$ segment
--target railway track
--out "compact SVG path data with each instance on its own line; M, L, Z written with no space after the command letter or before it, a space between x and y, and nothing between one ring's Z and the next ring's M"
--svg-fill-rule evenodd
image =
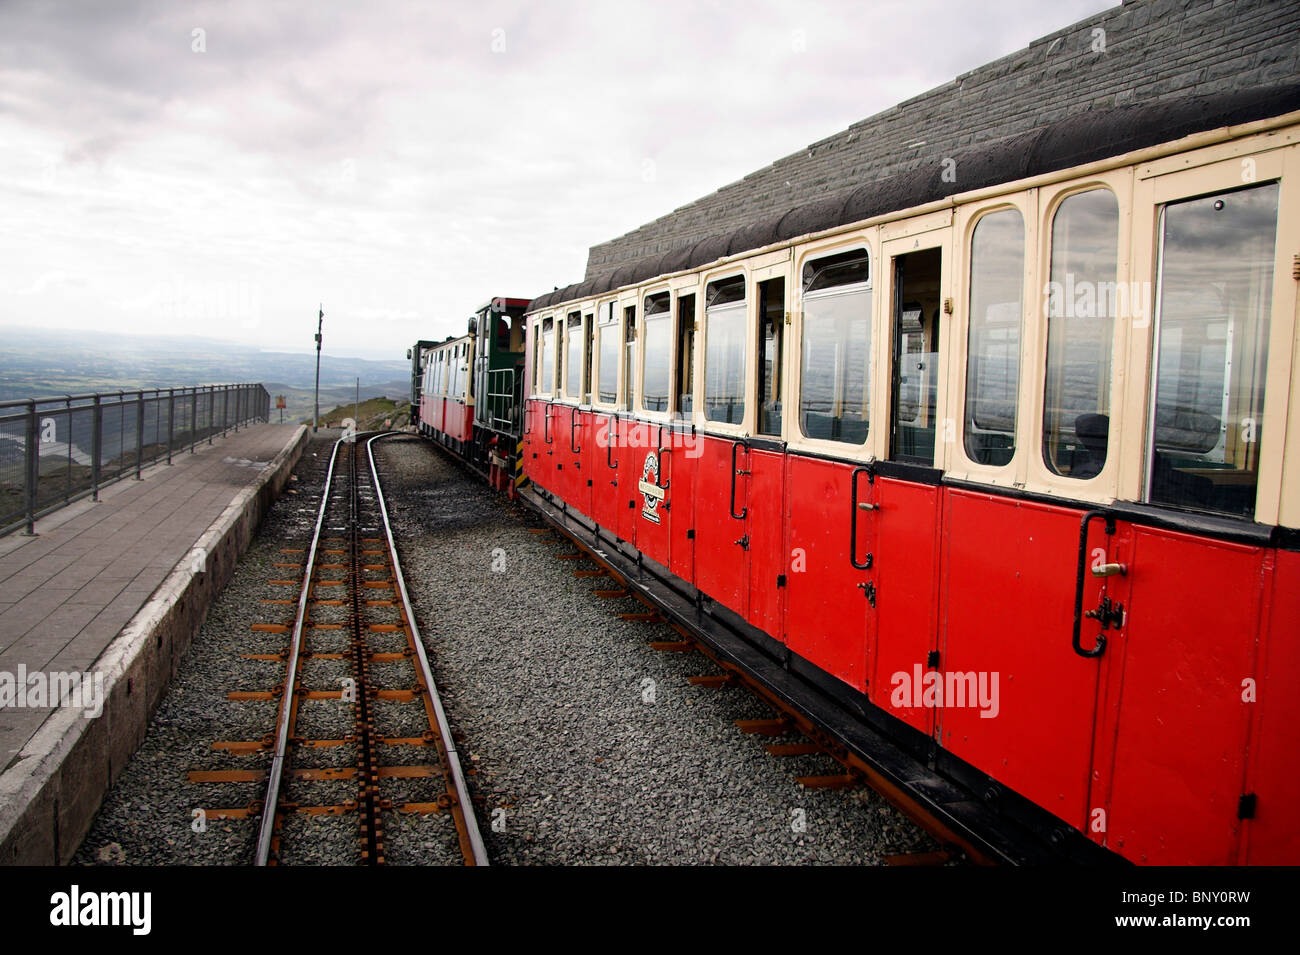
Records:
M253 624L255 630L287 638L276 653L250 655L257 659L283 662L283 682L270 690L232 691L230 700L276 700L275 728L257 741L217 741L213 749L270 756L265 769L191 771L191 782L256 782L264 785L260 800L243 808L208 810L218 818L258 817L254 865L276 865L304 854L294 842L313 837L313 827L293 824L298 817L350 819L356 844L354 862L377 866L389 860L397 814L450 814L461 861L468 865L489 864L462 767L409 598L372 449L383 434L336 441L330 456L315 524L305 548L284 548L282 553L300 557L276 566L302 570L300 580L279 579L274 584L298 587L298 599L276 599L268 602L294 608L291 621ZM323 703L351 711L350 731L335 738L321 738L304 728L304 707ZM313 725L341 725L336 711L334 721L308 720ZM318 668L337 682L322 687Z

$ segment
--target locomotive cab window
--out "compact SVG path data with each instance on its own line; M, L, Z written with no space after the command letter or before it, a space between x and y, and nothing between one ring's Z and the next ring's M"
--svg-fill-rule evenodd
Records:
M596 328L598 364L598 398L601 403L612 404L617 401L620 346L619 329L616 314L616 303L611 301L601 304Z
M1167 204L1160 212L1153 395L1148 430L1147 496L1151 502L1245 517L1254 517L1260 443L1265 432L1262 419L1279 199L1279 183L1272 182L1235 191Z
M704 406L707 420L739 425L743 423L745 411L746 315L746 278L741 275L709 283L706 290L706 331L704 381Z
M1109 445L1110 399L1113 331L1118 302L1118 251L1119 205L1109 189L1094 189L1067 197L1058 207L1052 218L1050 279L1044 290L1047 331L1047 354L1043 419L1043 454L1046 465L1053 473L1077 479L1097 477L1105 464Z
M1022 215L1017 209L1003 209L980 217L971 239L969 326L965 403L964 446L969 459L981 465L1002 466L1008 464L1014 455L1023 303L1025 230Z
M645 411L668 412L672 359L671 351L673 335L670 292L665 291L644 298L642 357L643 355L642 402Z
M782 431L782 406L784 325L785 311L785 278L776 278L758 284L759 316L759 330L757 364L758 379L757 386L759 419L757 431L761 434L779 436Z
M811 261L802 269L803 297L799 391L799 427L804 437L854 444L864 444L868 434L871 379L870 353L872 297L869 254L864 248Z

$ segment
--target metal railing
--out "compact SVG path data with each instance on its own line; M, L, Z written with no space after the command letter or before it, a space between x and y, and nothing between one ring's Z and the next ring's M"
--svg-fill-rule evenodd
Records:
M476 407L476 424L493 431L508 434L518 433L517 398L514 369L498 369L484 372L487 381L481 381Z
M97 499L100 487L131 474L139 480L143 466L163 460L170 464L174 455L250 422L269 420L270 395L261 384L234 384L197 387L87 394L0 402L0 537L22 527L31 535L36 519L88 495Z

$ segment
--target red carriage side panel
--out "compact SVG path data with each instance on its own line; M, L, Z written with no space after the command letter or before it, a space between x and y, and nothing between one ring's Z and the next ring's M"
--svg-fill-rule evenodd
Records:
M539 486L553 493L558 491L554 458L554 404L546 400L537 400L532 403L533 409L533 437L535 457L531 459L530 479Z
M694 585L695 524L697 499L695 476L698 464L699 439L678 432L673 435L670 454L661 457L660 464L670 485L669 490L672 520L670 524L670 569L676 576Z
M536 483L539 475L539 463L541 455L539 451L540 439L540 426L538 422L538 412L542 402L530 399L525 401L523 417L523 454L524 474L528 480Z
M622 422L614 414L597 415L593 429L592 452L589 476L592 481L592 515L595 521L612 534L618 536L622 512L627 506L620 501L619 482L624 470L618 458L619 449L622 442Z
M974 706L946 706L939 716L939 741L944 747L1081 830L1085 823L1100 661L1077 655L1070 644L1081 513L1075 510L964 490L946 489L940 644L941 674L975 674L976 683L983 675L990 700L997 687L997 709ZM1089 582L1085 591L1086 608L1099 603L1100 582ZM1089 647L1098 629L1095 623L1084 630L1083 643ZM1099 525L1095 523L1097 547L1106 542Z
M635 536L635 545L645 556L666 567L670 562L669 552L670 530L674 514L670 501L676 498L675 489L665 487L667 466L664 460L672 454L660 454L661 428L656 424L638 422L632 430L629 479L633 484L631 495L637 516Z
M1236 861L1241 825L1237 815L1245 777L1248 732L1253 710L1242 698L1242 680L1256 672L1256 647L1264 589L1264 549L1201 538L1173 531L1140 526L1133 529L1135 543L1127 574L1131 589L1125 625L1106 652L1122 655L1123 681L1107 811L1108 845L1136 862L1147 864L1226 864Z
M851 486L852 465L792 455L789 464L786 500L786 534L789 560L786 574L784 635L788 648L861 692L866 690L866 658L870 624L865 587L871 574L850 563L851 521L858 524L859 565L870 548L864 531L867 514L853 507Z
M640 514L638 483L642 475L644 459L644 449L632 443L637 440L637 423L632 419L624 418L619 421L619 445L614 449L613 457L618 463L616 479L618 483L614 489L616 500L614 506L617 511L617 522L614 526L615 533L623 541L635 544Z
M1300 865L1300 829L1296 826L1295 813L1300 804L1300 773L1295 765L1300 748L1300 664L1300 554L1288 551L1277 552L1267 607L1266 626L1254 687L1255 703L1242 702L1253 711L1255 720L1252 732L1252 765L1245 790L1256 795L1253 820L1246 822L1244 863L1263 865ZM1242 686L1243 695L1250 686Z
M784 512L786 455L782 452L753 450L748 457L749 482L746 530L749 558L748 622L778 640L783 640L782 611L784 587L778 585L778 577L788 579Z
M867 579L875 585L875 606L864 599L876 638L870 649L867 676L871 701L923 732L932 733L938 708L914 705L915 694L893 695L904 679L914 684L918 665L923 673L930 669L929 657L937 648L939 553L941 535L940 490L937 486L877 477L874 483L859 479L859 498L876 508L864 513L873 565ZM940 672L948 665L940 659Z
M745 447L730 439L705 435L700 438L701 452L695 487L702 506L696 508L696 546L695 559L697 586L710 597L743 616L747 609L749 554L740 544L746 532L749 475L733 473L748 470L748 455Z
M586 452L583 433L584 421L583 413L575 406L564 405L558 407L553 421L555 449L558 468L557 479L561 488L560 492L569 507L586 516L591 515L591 489L587 484L588 470L583 463Z
M473 414L473 408L464 402L457 400L449 400L447 408L447 419L446 432L452 439L467 443L472 439Z

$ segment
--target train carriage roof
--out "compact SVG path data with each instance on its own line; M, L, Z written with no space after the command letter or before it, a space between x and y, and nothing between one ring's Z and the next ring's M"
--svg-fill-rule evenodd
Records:
M959 183L943 181L944 164L936 163L870 182L853 185L822 198L786 209L755 222L666 253L656 253L597 276L539 296L529 304L529 311L596 295L660 275L697 268L727 256L944 199L959 194L1077 166L1172 141L1200 132L1269 118L1300 110L1300 84L1255 87L1238 91L1082 112L1026 133L1002 139L955 155Z

